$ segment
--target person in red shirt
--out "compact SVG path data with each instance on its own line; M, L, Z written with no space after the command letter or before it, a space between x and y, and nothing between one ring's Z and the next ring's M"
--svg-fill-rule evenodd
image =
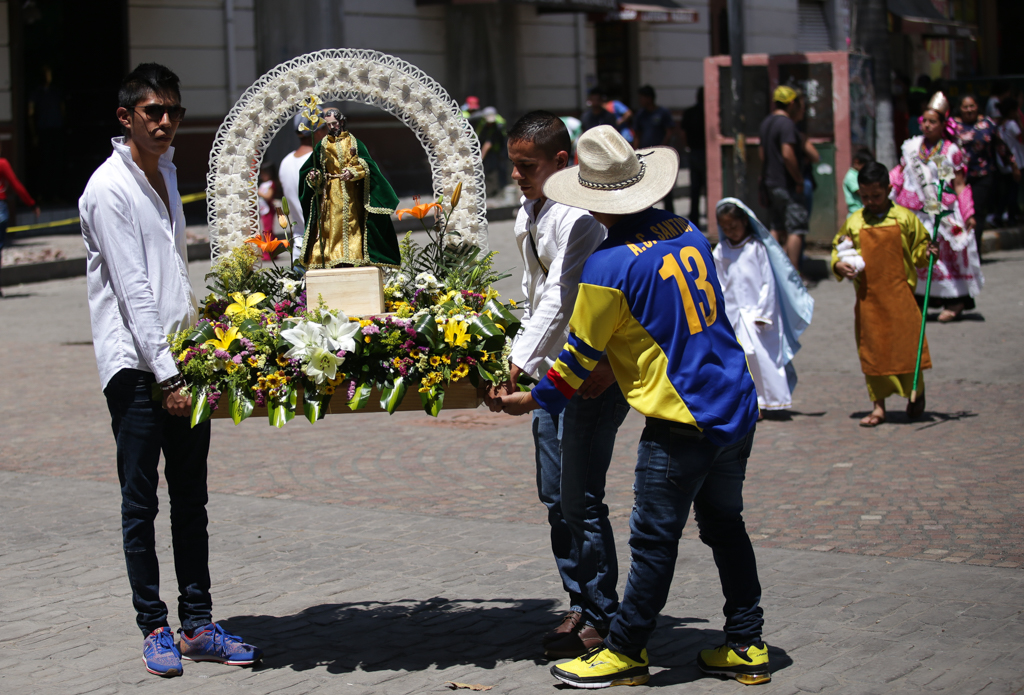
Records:
M35 213L37 220L40 214L40 209L16 176L8 160L0 157L0 270L2 270L2 251L6 238L10 215L7 200L7 191L13 189L24 205L35 208ZM2 290L0 290L0 296L2 296Z

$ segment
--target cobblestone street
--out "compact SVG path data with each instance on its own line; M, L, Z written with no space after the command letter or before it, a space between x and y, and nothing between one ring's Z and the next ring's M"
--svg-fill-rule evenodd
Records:
M92 350L83 278L7 288L0 306L0 347L5 354L0 411L0 521L5 529L0 549L0 692L100 693L172 687L177 691L280 693L329 692L441 692L446 680L495 685L493 692L543 692L555 686L539 658L538 637L566 608L547 546L545 512L536 498L529 420L479 411L448 411L436 420L420 413L334 415L313 427L297 419L280 431L258 422L215 421L210 464L212 555L217 617L268 651L266 668L252 672L198 663L173 685L163 684L142 669L121 551L113 441ZM791 416L759 423L745 489L747 525L758 551L775 679L758 692L897 693L1013 693L1024 683L1016 665L1024 632L1020 620L1024 558L1021 389L1024 384L1024 251L992 252L977 312L954 324L927 326L935 369L926 372L928 405L924 419L909 423L898 400L890 400L890 423L868 431L856 423L870 408L854 345L852 287L825 280L814 289L815 318L795 363L800 379ZM691 527L686 533L670 601L652 646L653 686L680 685L706 692L735 692L739 684L701 678L693 663L696 650L719 640L721 598L712 558ZM607 489L625 576L631 475L642 419L633 412L620 431ZM492 225L492 245L507 252L508 223ZM173 598L170 564L163 568L165 599ZM207 265L190 265L198 289ZM516 282L504 281L502 293L517 298ZM166 513L157 525L168 546Z

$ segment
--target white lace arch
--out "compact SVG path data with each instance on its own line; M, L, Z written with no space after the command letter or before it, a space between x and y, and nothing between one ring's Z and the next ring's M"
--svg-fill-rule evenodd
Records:
M432 78L406 61L377 51L356 49L331 49L303 55L273 68L245 91L224 119L217 133L210 156L207 197L211 252L214 258L254 235L258 231L257 177L262 159L273 138L300 110L302 101L315 94L321 101L351 101L372 105L387 111L408 125L426 150L432 171L434 197L443 194L448 201L458 182L463 182L462 196L449 228L454 240L487 248L486 196L480 144L470 123L464 118L456 101Z

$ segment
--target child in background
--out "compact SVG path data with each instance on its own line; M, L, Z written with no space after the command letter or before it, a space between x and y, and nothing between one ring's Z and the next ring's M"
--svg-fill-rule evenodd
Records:
M858 174L863 167L874 160L872 153L866 148L861 148L854 153L850 168L844 177L843 184L844 195L848 210L848 216L852 214L863 207L859 192L859 185L857 179Z
M760 410L785 410L791 407L791 393L796 384L796 374L791 362L800 345L797 339L810 322L813 314L813 301L783 250L751 211L737 198L725 198L715 208L722 239L712 254L725 299L726 314L747 356L747 362L754 381Z
M885 399L894 394L909 398L914 380L921 315L913 292L918 282L917 268L928 266L928 254L938 255L938 246L931 242L928 231L912 211L893 203L890 198L889 170L882 163L872 162L859 173L860 193L865 206L848 218L833 242L832 268L837 280L852 279L856 290L855 334L860 360L873 410L859 422L862 427L874 427L886 421ZM850 239L863 257L865 267L858 274L849 262L839 257L838 245ZM918 382L918 399L907 405L907 417L914 420L923 414L925 405L923 375ZM926 340L922 353L921 370L932 367Z
M274 195L273 168L269 165L264 165L260 170L259 174L258 199L258 210L261 223L261 228L264 233L273 233L273 225L275 218L274 210L272 202Z

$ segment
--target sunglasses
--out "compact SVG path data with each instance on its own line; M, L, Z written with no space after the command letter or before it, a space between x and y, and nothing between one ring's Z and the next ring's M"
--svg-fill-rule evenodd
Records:
M163 118L165 112L171 122L180 122L184 117L186 109L179 105L149 104L141 107L135 107L136 110L141 109L149 120L156 122L160 122Z

